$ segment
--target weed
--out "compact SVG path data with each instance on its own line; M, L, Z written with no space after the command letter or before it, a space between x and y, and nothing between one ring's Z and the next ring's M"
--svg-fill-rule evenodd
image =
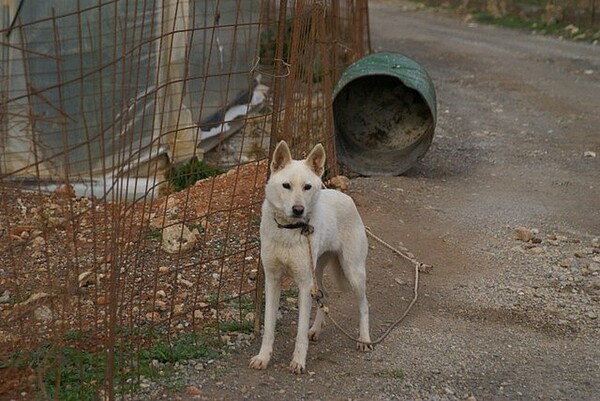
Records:
M228 321L220 324L220 330L225 333L236 332L244 333L248 334L252 332L254 328L254 321L240 321L234 320L232 321Z
M218 340L212 339L193 333L189 333L180 336L175 342L171 343L163 341L158 342L148 351L141 354L147 361L157 360L163 363L172 363L183 360L206 358L215 358L219 356L218 348L220 344Z
M47 343L29 351L21 350L14 353L0 363L0 369L5 368L24 369L33 368L42 375L44 387L42 396L49 399L72 400L95 400L105 384L105 377L108 367L108 354L105 350L99 351L90 351L71 345L57 347ZM173 363L184 360L205 359L216 359L220 354L221 341L214 335L190 333L181 335L175 341L158 340L152 344L148 343L157 338L158 333L147 328L121 329L128 343L116 346L114 351L114 386L118 394L122 395L136 391L139 385L138 377L157 377L157 372L152 363L155 360L162 363ZM86 334L78 331L67 332L63 337L65 341L78 342L86 338ZM164 369L160 374L168 377L173 373ZM140 350L140 344L149 344Z
M260 48L259 53L261 60L266 63L273 63L276 58L276 54L278 39L278 26L272 26L265 30L260 35ZM283 44L282 55L287 60L291 47L292 25L292 20L288 18L284 31L284 35L281 43Z
M255 141L253 141L249 146L249 147L246 153L248 157L252 160L258 160L263 159L268 157L268 151L261 146L259 142Z
M474 12L475 19L481 23L495 25L513 29L529 29L531 26L531 22L517 17L506 15L508 16L495 17L487 12L482 11L480 12Z
M141 325L128 328L129 327L118 327L116 331L118 335L124 338L133 339L133 341L145 340L149 340L153 339L157 340L161 338L161 336L166 335L166 331L164 328L148 325Z
M261 216L257 214L252 214L251 219L251 224L256 227L259 227L261 222Z
M485 8L485 2L476 3L469 3L470 7L468 10L462 10L462 8L447 2L440 2L428 0L413 0L414 3L419 3L431 8L440 7L454 12L461 13L466 11L472 14L477 22L485 24L500 26L513 29L529 30L536 34L554 36L576 41L597 42L600 38L600 29L590 24L586 23L574 25L575 21L564 20L559 22L547 23L536 17L529 18L522 15L514 13L496 17L489 13ZM545 0L523 0L518 4L541 7L545 7L547 3Z
M70 331L66 332L63 336L63 339L68 342L71 341L78 341L83 339L86 337L86 333L85 333L81 331L77 331L73 330L74 331Z
M600 30L590 27L581 26L577 27L571 24L560 22L550 24L546 24L539 20L531 20L523 19L518 16L514 16L508 15L499 17L495 17L487 12L481 11L474 11L473 14L478 22L487 24L500 26L513 29L530 30L535 33L543 35L558 36L568 39L578 41L592 41L597 40L600 36Z
M162 236L161 231L160 229L155 229L148 231L145 236L147 240L160 240Z
M259 53L261 61L265 64L273 64L277 59L277 47L279 42L283 45L282 52L283 61L287 63L289 57L292 44L293 26L294 20L290 18L286 20L283 34L283 38L279 38L278 31L280 27L272 26L262 32L260 36ZM321 58L318 53L318 49L315 49L314 57L310 60L302 60L305 64L298 70L304 73L307 71L313 71L312 81L316 83L321 81L323 73L321 63ZM303 31L294 33L302 38L308 38L311 25L315 23L307 12L305 13L303 22L299 28ZM308 77L304 76L300 77L307 81Z
M295 298L298 296L298 292L297 289L286 289L281 291L281 297L285 299L286 298Z
M201 223L194 223L188 225L189 229L193 231L195 229L199 232L197 233L203 234L205 231L205 225L204 225Z
M45 363L49 369L44 378L46 390L48 394L48 398L70 401L81 400L94 400L104 380L104 375L106 368L106 353L92 353L84 351L71 347L63 347L65 348L51 350L48 355ZM60 383L60 386L56 387L56 383Z
M169 175L169 180L171 188L175 191L180 191L191 186L200 180L225 173L225 171L217 168L208 164L203 161L200 161L195 157L188 162L179 166L175 166L171 171Z

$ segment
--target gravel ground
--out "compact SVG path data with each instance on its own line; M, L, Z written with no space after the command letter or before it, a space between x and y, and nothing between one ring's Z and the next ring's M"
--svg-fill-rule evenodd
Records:
M185 391L168 391L148 382L144 399L283 399L340 400L344 399L505 400L597 400L600 393L600 200L600 113L600 47L469 23L451 15L395 1L372 2L370 11L373 44L376 49L402 52L422 64L433 78L438 94L439 115L436 136L430 152L413 170L401 177L353 179L350 192L357 202L366 225L393 245L406 245L422 262L433 265L431 273L422 275L418 303L407 319L369 355L355 352L352 344L329 324L321 340L310 348L306 375L294 376L285 370L293 348L296 313L292 298L284 303L272 364L266 372L248 369L248 360L258 350L259 342L248 336L235 341L222 360L182 363L176 380ZM372 241L369 262L369 288L373 333L376 338L402 312L412 295L412 267ZM347 295L335 293L331 302L333 311L351 330L356 326L355 305Z

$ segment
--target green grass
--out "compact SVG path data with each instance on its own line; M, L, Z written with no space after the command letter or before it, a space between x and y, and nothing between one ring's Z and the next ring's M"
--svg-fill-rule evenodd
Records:
M148 231L145 235L146 239L151 240L160 240L162 236L162 233L160 229L155 229Z
M575 24L567 20L550 24L546 24L541 20L533 18L524 18L518 15L508 15L496 17L487 12L483 3L479 7L475 3L467 10L457 11L461 8L450 3L436 2L421 0L411 0L415 3L419 3L431 8L443 8L455 12L466 12L471 13L476 21L483 24L494 25L514 29L527 30L542 35L561 37L565 39L577 41L592 42L600 40L600 29L584 24ZM546 0L524 0L520 3L535 6L546 6Z
M289 297L290 298L297 298L298 296L298 290L294 288L290 289L286 289L281 291L281 297L284 299Z
M600 38L600 29L582 26L575 26L571 24L563 22L551 24L545 24L539 20L525 20L518 17L509 15L500 17L494 17L489 13L481 11L474 11L473 14L476 20L481 23L513 29L529 30L537 34L560 37L570 40L591 42Z
M203 161L200 161L194 157L187 163L174 167L170 173L169 178L170 185L173 191L180 191L189 187L196 183L197 181L221 174L226 170L222 170L210 165Z
M253 332L254 326L254 321L229 321L221 323L219 327L221 331L226 333L231 332L238 332L248 334Z
M57 399L68 401L85 400L94 400L100 388L103 383L107 357L105 353L94 353L83 351L79 349L71 347L64 347L60 349L52 349L47 356L44 364L48 371L44 377L44 381L48 398ZM59 386L55 385L60 382Z
M484 11L475 11L473 14L476 20L481 23L500 26L513 29L530 29L532 25L532 21L527 21L513 16L509 16L495 17L489 13Z
M232 310L241 315L242 319L247 313L254 312L256 308L253 297L246 295L239 297L234 297L230 299L223 300L219 300L216 295L211 295L205 300L209 304L215 306L219 303L222 310L227 309ZM223 321L218 324L218 330L220 333L239 332L248 334L252 332L254 328L254 321L238 320L230 320L228 321ZM212 328L217 329L217 324Z
M81 331L68 331L70 332L66 332L63 336L64 341L77 341L82 340L86 338L86 333L85 333Z
M197 229L198 233L204 233L205 231L205 229L203 225L201 224L191 223L193 224L188 224L188 228L191 230Z
M203 358L213 359L219 356L219 349L221 345L220 340L209 338L192 333L188 333L179 337L175 342L171 343L163 341L158 342L149 350L140 352L141 360L150 362L153 360L157 360L162 363L172 363L184 360L205 359Z
M105 386L105 376L108 365L108 353L89 346L89 340L86 333L75 331L66 333L63 337L65 341L73 344L52 347L49 343L43 344L32 350L15 352L6 359L0 362L0 368L26 369L32 368L43 377L44 390L40 390L40 398L57 399L68 401L85 401L98 399L99 391ZM203 360L219 358L222 343L214 331L213 335L190 333L184 334L172 341L162 339L156 340L157 333L142 328L131 330L121 330L121 337L125 342L115 349L114 372L114 386L116 393L120 395L134 392L139 388L138 377L159 378L157 369L153 366L152 361L169 364L185 360ZM167 366L161 373L160 380L166 380L173 372ZM81 346L85 341L88 345L89 350Z

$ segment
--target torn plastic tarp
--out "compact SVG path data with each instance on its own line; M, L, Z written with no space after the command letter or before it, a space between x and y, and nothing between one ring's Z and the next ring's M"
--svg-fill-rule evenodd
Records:
M234 97L236 88L248 86L248 69L254 64L259 18L259 1L191 2L186 13L187 0L164 0L165 13L158 2L118 2L113 5L98 4L96 0L82 0L73 4L55 0L48 0L33 8L26 2L6 45L0 44L6 89L7 109L5 129L0 129L0 179L4 182L40 183L29 187L53 189L56 183L73 183L79 195L99 197L116 193L143 194L155 190L165 178L161 172L147 166L167 155L168 163L185 161L193 155L199 156L239 129L244 115L264 99L267 88L257 82L251 84L251 89ZM171 27L174 53L162 61L176 60L177 72L163 70L166 80L161 87L156 71L160 66L160 36ZM186 81L185 89L173 86L170 101L162 103L158 88L170 86L177 76ZM135 20L113 26L111 14L138 16ZM179 121L175 126L170 126L165 114L159 116L165 124L155 124L156 113L168 109L170 121ZM7 11L9 17L14 15L13 2L0 6L0 14ZM43 18L53 10L59 11L53 21ZM170 40L162 42L163 53L169 53ZM111 61L114 54L124 54L132 57ZM56 48L55 32L61 32L60 47ZM78 22L83 20L88 22L82 34ZM136 27L138 35L128 35L126 30ZM0 33L7 35L9 26L0 26ZM185 151L177 153L177 147L184 144ZM236 21L243 21L244 25L236 26ZM96 23L102 15L103 24Z
M152 146L148 144L139 150L132 150L128 160L121 163L121 168L98 177L90 179L73 178L68 181L73 188L76 195L85 197L98 196L108 197L112 199L123 199L132 200L152 194L160 189L162 184L166 184L166 172L172 164L167 146L161 146L152 151ZM241 126L234 127L233 123L237 121L241 122L251 111L265 102L268 87L260 83L259 77L254 82L250 90L242 92L225 108L202 121L199 125L195 125L195 129L201 139L198 146L206 151L212 150L216 145L237 131ZM40 178L16 176L5 177L4 182L39 191L55 192L66 181L47 178ZM130 113L133 108L132 104L125 112L117 114L117 120ZM131 129L131 124L125 124L124 129Z

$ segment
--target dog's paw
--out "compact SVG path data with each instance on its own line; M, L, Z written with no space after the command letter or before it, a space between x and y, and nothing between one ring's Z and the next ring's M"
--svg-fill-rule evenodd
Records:
M318 330L310 329L308 334L309 340L314 341L318 341L320 334L320 330Z
M301 374L305 372L305 362L303 361L298 361L294 359L295 360L292 360L289 366L290 373L291 372L295 374Z
M369 343L360 342L360 341L356 343L356 349L362 352L368 352L373 350L373 345Z
M259 355L255 355L257 356L252 357L249 364L249 367L259 370L263 370L267 369L269 361L268 359L263 358Z

